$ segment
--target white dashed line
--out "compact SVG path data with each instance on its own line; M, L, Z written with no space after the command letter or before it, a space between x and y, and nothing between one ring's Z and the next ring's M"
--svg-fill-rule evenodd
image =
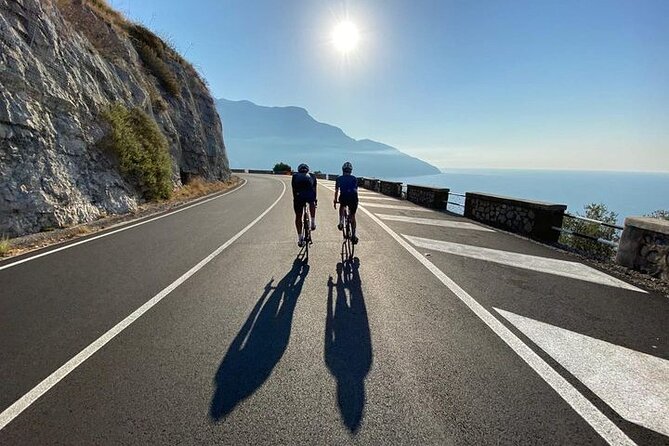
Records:
M401 234L415 246L455 255L487 261L519 268L581 280L630 290L642 293L647 292L581 263L536 256L455 243L412 236Z
M413 217L408 217L399 215L383 214L375 214L379 217L384 220L402 222L416 224L437 226L456 229L473 230L487 232L496 232L488 228L474 224L469 222L439 219L432 219Z
M665 435L669 437L669 361L532 319L499 309L495 308L497 312L516 327L584 384L620 415L627 420Z

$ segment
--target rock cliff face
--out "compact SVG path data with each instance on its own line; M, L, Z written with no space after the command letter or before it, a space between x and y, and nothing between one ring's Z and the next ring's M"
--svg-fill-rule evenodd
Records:
M132 211L141 201L140 193L120 174L116 157L101 144L109 130L103 114L114 103L140 108L155 120L168 141L172 162L173 183L175 187L194 174L209 179L228 179L229 170L219 117L207 87L195 70L170 47L147 30L128 22L101 0L0 0L0 234L12 236L94 220L104 215Z

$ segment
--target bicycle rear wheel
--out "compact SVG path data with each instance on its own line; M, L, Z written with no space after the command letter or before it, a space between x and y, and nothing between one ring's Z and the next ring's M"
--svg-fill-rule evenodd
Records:
M303 228L304 240L307 246L311 243L311 223L310 219L309 206L307 202L303 209Z

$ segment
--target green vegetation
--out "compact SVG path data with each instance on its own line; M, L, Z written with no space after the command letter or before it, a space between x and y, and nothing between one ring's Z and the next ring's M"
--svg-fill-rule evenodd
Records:
M11 246L8 237L4 236L3 236L1 237L0 238L0 257L3 256L7 255L9 253Z
M563 233L559 241L564 244L572 247L584 254L604 259L610 259L615 253L615 248L611 246L589 239ZM604 226L598 224L566 217L563 223L563 228L578 233L614 242L618 242L620 237L615 228ZM577 214L588 218L610 224L616 224L618 215L615 212L609 211L604 204L592 203L584 206L585 215Z
M649 214L646 214L647 217L658 218L660 219L669 220L669 210L657 210Z
M275 164L273 171L275 173L280 173L291 172L292 170L291 166L286 164L282 162Z
M106 144L118 158L121 172L126 178L130 182L138 188L146 199L166 199L170 197L172 192L172 184L171 180L172 168L167 141L155 121L139 108L128 109L121 104L116 104L103 114L111 128Z
M131 40L143 63L150 72L158 79L160 83L167 92L174 96L180 96L180 86L176 78L164 60L167 56L166 46L162 40L148 29L138 24L131 24L126 27L131 37Z

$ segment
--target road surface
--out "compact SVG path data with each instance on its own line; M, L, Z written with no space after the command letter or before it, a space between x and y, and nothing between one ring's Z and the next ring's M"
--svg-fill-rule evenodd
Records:
M70 444L563 444L669 444L669 303L665 297L636 288L542 245L452 216L362 190L356 260L341 262L341 237L332 203L332 182L319 184L318 226L307 260L296 245L289 177L242 175L246 182L241 188L180 210L0 263L0 445Z

